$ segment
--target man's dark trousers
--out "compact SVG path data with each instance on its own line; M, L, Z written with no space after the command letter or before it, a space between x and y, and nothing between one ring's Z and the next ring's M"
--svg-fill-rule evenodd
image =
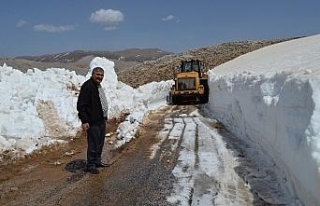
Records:
M87 150L87 163L86 167L89 168L95 168L97 164L101 163L101 156L105 140L105 130L106 128L105 123L99 123L101 124L96 124L90 125L90 127L88 131L87 132L87 141L88 145Z

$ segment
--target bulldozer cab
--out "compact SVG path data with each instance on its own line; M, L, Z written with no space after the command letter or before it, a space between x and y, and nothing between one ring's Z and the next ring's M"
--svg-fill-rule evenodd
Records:
M196 72L200 74L201 74L201 64L199 60L190 60L188 61L182 61L180 67L180 72Z

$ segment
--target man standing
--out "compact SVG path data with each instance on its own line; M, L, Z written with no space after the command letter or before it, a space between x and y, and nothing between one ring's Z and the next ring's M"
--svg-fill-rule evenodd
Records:
M96 167L108 167L109 165L101 161L101 156L104 144L105 137L106 127L105 121L107 120L108 112L108 106L105 94L100 84L104 77L104 70L100 67L95 67L92 71L92 75L90 79L83 83L81 87L80 93L78 99L77 105L78 115L82 123L82 128L87 134L87 158L86 171L95 174L99 173Z

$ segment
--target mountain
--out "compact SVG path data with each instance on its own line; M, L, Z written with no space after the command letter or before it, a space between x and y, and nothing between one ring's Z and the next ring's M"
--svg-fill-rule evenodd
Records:
M38 56L21 56L16 59L24 59L39 62L58 62L65 63L76 62L88 56L95 56L106 57L107 59L118 60L137 62L142 62L148 60L154 60L159 58L165 55L172 54L174 53L166 51L154 48L146 49L130 48L132 49L128 49L119 51L96 51L82 50L78 50L71 52L67 52L55 54L50 54Z
M0 58L0 63L2 66L5 62L8 65L20 70L24 72L30 68L37 68L41 70L44 70L51 67L64 68L75 71L79 74L83 75L87 73L87 68L92 59L97 56L101 57L105 57L115 62L116 67L116 71L122 70L123 68L127 68L139 63L146 61L153 60L160 58L164 56L173 54L173 52L164 51L156 48L142 49L134 48L117 51L100 51L78 50L70 52L65 52L54 54L49 54L38 56L20 56L13 58Z
M144 49L133 48L119 51L96 51L78 50L70 52L66 52L55 54L49 54L38 56L23 56L12 58L0 58L0 65L6 64L24 72L30 68L36 68L43 70L53 67L58 68L65 68L74 71L78 74L84 75L87 74L89 64L94 57L104 57L115 62L115 69L119 80L133 87L138 87L144 84L154 81L160 81L172 79L176 68L179 64L181 60L192 58L199 59L205 62L208 69L211 69L221 64L231 60L239 56L263 47L289 40L295 39L301 37L293 37L289 38L255 41L243 41L229 42L201 48L193 49L182 53L176 54L172 52L164 51L156 48Z

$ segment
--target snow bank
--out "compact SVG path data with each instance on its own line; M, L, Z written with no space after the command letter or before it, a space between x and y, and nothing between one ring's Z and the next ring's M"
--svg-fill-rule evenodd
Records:
M93 67L102 67L105 72L105 76L101 84L105 90L109 105L109 118L117 117L124 111L129 111L130 113L125 122L120 124L118 132L120 137L126 137L126 141L130 141L134 136L139 125L148 111L152 109L151 105L160 100L165 100L165 96L172 83L170 81L147 84L137 89L135 89L119 81L114 70L114 63L106 58L96 57L91 61L89 70L86 76L82 76L63 68L50 68L45 71L41 71L35 68L31 69L24 73L6 65L0 66L0 95L1 99L0 110L0 161L4 152L14 157L20 157L44 146L74 137L80 128L80 121L78 118L76 107L78 93L83 82L90 78ZM166 101L162 101L162 106L165 102Z
M0 152L7 150L11 150L15 153L29 153L37 148L57 141L51 138L69 137L75 135L76 119L76 114L73 109L75 104L74 98L75 94L73 89L79 85L79 79L75 73L62 69L50 68L43 72L37 69L29 69L26 74L5 65L0 68L0 94L1 98L0 113L0 135L1 139L0 144ZM19 157L21 154L17 154Z
M249 138L261 146L276 162L283 170L293 185L300 199L308 205L317 205L320 201L320 124L320 77L319 73L320 67L319 59L320 53L320 35L300 39L271 46L245 55L215 68L209 72L210 80L210 98L208 106L216 118L229 128L233 133L240 137Z

